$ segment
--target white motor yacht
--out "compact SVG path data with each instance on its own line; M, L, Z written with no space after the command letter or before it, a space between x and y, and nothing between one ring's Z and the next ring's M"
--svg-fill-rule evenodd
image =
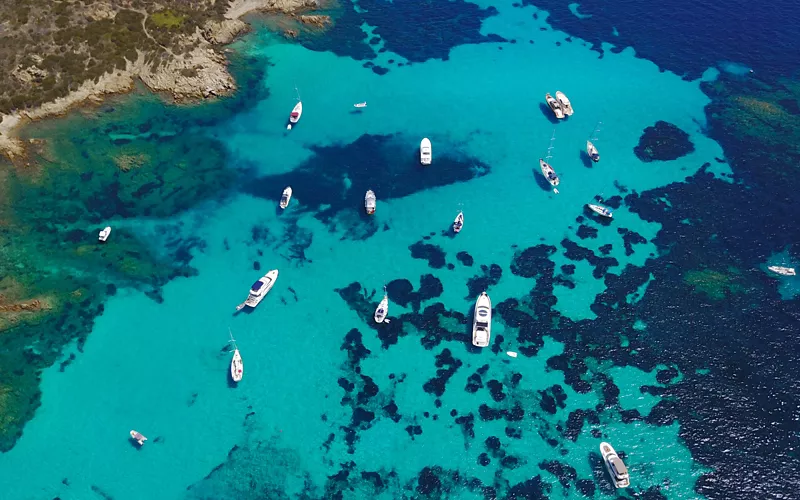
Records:
M593 162L599 162L600 158L599 152L592 142L587 140L587 153Z
M550 108L558 119L564 119L564 112L561 106L557 100L553 98L551 94L547 93L545 97L547 103Z
M603 217L612 218L614 213L608 208L601 205L593 204L587 204L588 208L592 211Z
M237 306L237 310L241 310L246 306L254 308L258 305L272 288L278 276L278 269L270 271L264 276L254 283L251 288L247 299L241 305Z
M559 185L560 181L552 166L540 158L539 162L542 173L550 184L555 187Z
M362 102L354 104L354 107L357 108L363 108L367 107L367 102L365 101Z
M795 276L796 272L794 268L779 266L769 266L767 269L775 273L786 276Z
M459 213L455 219L453 225L453 229L454 233L459 233L461 230L463 226L464 220L463 212L459 212Z
M289 120L289 124L287 124L287 130L291 130L293 126L298 123L302 115L303 108L302 107L302 103L300 100L294 107L290 115Z
M286 187L283 192L279 204L281 209L285 209L288 205L291 199L292 195L292 188L290 187Z
M573 115L574 111L569 100L565 94L560 91L556 91L556 98L562 109L565 116L569 116Z
M370 215L374 214L376 207L376 198L375 194L372 190L368 190L365 195L365 209L367 214Z
M142 446L147 439L147 438L140 433L134 430L130 430L130 438L137 442L139 446Z
M613 448L609 443L603 442L600 445L601 454L606 468L612 480L612 482L616 488L624 488L630 486L629 474L626 467Z
M420 144L420 163L423 165L430 165L432 161L432 146L430 140L427 138L423 138Z
M491 302L489 297L486 292L482 292L476 302L473 325L473 337L472 342L474 346L481 347L488 347L491 334Z
M99 234L98 238L100 242L106 242L108 238L110 235L112 229L109 225L99 232Z
M374 315L374 319L376 323L381 323L385 320L388 313L388 294L385 292L384 296L376 309Z

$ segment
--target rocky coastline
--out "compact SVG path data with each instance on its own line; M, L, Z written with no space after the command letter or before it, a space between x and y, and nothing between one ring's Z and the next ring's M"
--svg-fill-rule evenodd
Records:
M249 29L249 25L240 19L243 15L258 11L292 16L300 23L322 29L331 23L330 16L302 14L321 8L322 0L234 0L229 3L223 19L208 21L193 33L180 36L179 46L188 48L181 55L164 46L167 54L156 63L144 52L137 50L135 60L126 59L125 68L116 68L103 74L95 80L87 80L66 95L31 109L18 110L0 115L0 153L13 161L25 157L25 144L16 137L18 127L29 121L63 114L76 105L89 102L101 102L104 95L122 93L132 90L136 81L140 81L152 91L170 95L177 103L227 95L236 90L236 83L228 70L228 62L221 48ZM35 71L35 67L20 69L19 78L30 76L28 70Z

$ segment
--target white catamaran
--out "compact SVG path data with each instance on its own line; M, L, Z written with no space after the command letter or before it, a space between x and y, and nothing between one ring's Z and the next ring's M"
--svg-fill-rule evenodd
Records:
M251 288L247 300L236 307L237 311L242 310L245 306L255 308L263 299L272 288L278 276L278 270L276 269L270 271L264 276L254 283Z
M540 168L544 177L554 187L553 192L557 194L560 192L556 188L560 183L560 179L551 165L545 160L549 160L552 156L553 142L555 138L555 132L554 130L547 152L545 159L540 158L539 161Z
M482 292L476 302L473 325L473 337L472 342L475 347L488 347L491 334L491 318L492 310L491 301L486 292Z
M383 323L388 313L388 295L384 286L384 296L376 309L374 315L374 319L376 323Z
M233 343L234 349L233 356L231 362L230 369L231 377L233 381L238 383L242 379L243 375L243 361L239 350L235 340L232 335L232 333L229 328L230 342Z

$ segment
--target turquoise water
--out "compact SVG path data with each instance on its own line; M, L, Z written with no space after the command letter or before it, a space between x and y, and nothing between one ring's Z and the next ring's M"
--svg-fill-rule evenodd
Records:
M598 229L597 238L579 239L577 219L595 195L619 196L615 183L639 192L684 179L709 161L715 174L728 173L720 147L702 134L707 97L691 82L635 57L631 49L599 57L588 45L547 28L545 13L503 5L481 28L518 43L488 43L455 47L447 61L436 60L399 67L380 77L358 61L290 44L262 29L236 45L235 49L270 60L263 83L270 96L222 122L199 128L223 142L230 154L229 166L255 178L291 172L315 154L311 148L352 143L363 134L391 134L413 157L423 136L433 141L433 173L440 157L464 158L492 166L488 175L390 200L381 199L389 185L376 185L378 226L389 226L366 239L352 239L348 222L359 218L360 203L334 215L334 224L323 223L304 203L304 185L293 185L294 197L285 214L274 210L284 185L271 185L270 200L234 191L222 202L210 202L171 221L182 235L200 237L208 243L191 261L199 275L175 280L164 287L162 304L138 292L122 291L108 302L82 352L63 373L54 367L42 375L42 405L14 449L0 457L0 490L5 498L97 498L99 492L116 499L249 497L256 487L291 497L306 492L324 498L326 483L344 462L355 461L355 471L394 471L389 487L377 492L358 482L345 498L412 496L421 468L438 465L495 486L499 493L540 473L552 499L584 496L536 465L545 460L560 460L575 468L578 479L595 479L599 496L610 495L590 456L604 438L626 453L634 491L659 486L668 498L694 498L694 481L703 471L678 439L678 423L657 427L641 421L622 423L619 411L636 409L645 416L660 398L640 391L639 386L657 385L654 373L602 364L589 369L604 373L620 388L619 407L602 413L598 424L585 423L574 441L561 438L556 426L565 426L570 412L602 403L601 385L582 395L565 383L563 372L549 368L546 361L564 348L549 336L535 357L508 358L503 351L518 350L513 329L495 317L493 336L504 335L500 353L469 351L465 343L445 341L431 351L419 345L422 334L406 323L407 334L388 350L336 291L356 281L371 292L393 280L406 278L417 288L420 276L431 273L443 282L444 293L421 306L442 302L448 309L471 315L466 281L494 262L504 268L501 280L489 289L494 303L527 296L534 282L509 271L515 252L540 243L556 246L555 266L575 264L574 289L555 286L556 310L575 321L594 316L589 307L605 287L586 262L568 259L560 242L566 237L595 252L611 242L612 274L640 264L657 251L650 241L660 228L619 207L610 226L584 222ZM380 414L359 436L350 454L341 430L353 414L336 379L353 375L341 343L349 330L357 327L369 352L359 367L379 385L378 407L394 401L402 416L398 424ZM669 121L688 133L696 151L671 163L642 163L632 152L644 128L659 120ZM506 438L504 420L480 421L476 412L481 403L510 409L510 399L536 414L517 423L522 438ZM446 347L463 364L448 382L438 409L422 386L436 374L435 358ZM281 271L274 290L252 314L232 315L253 281L273 267ZM566 92L577 112L568 120L554 126L539 107L545 93ZM541 188L533 176L556 128L552 162L562 179L558 196ZM455 269L433 269L411 255L408 246L432 234L427 242L440 246ZM507 401L497 405L485 389L472 394L462 391L470 375L488 363L483 380L503 380ZM245 379L234 389L225 381L231 354L223 351L231 327L245 362ZM477 463L489 436L499 436L503 450L519 459L515 467ZM596 144L604 159L592 168L583 166L579 154L599 120L603 122ZM541 390L560 384L568 398L554 415L540 411ZM160 221L138 220L121 223L157 246L162 237ZM301 124L288 134L283 127L293 104L296 84L305 108ZM467 438L449 411L475 413L474 438ZM636 232L648 240L626 256L619 226ZM292 258L295 228L312 238L302 261ZM460 209L465 212L465 228L455 239L441 235ZM131 447L126 434L133 427L151 439L141 450ZM450 498L482 497L464 484L456 483ZM251 229L257 225L275 237L254 243ZM467 268L455 259L458 251L468 251L476 264ZM418 174L412 162L408 172L396 174L393 183ZM413 311L392 303L389 318ZM368 101L363 114L352 114L353 102ZM523 376L515 389L506 385L513 372ZM410 437L404 427L420 425L423 433ZM403 58L384 51L384 65ZM350 181L342 173L341 188L345 192ZM203 480L219 463L228 465ZM326 174L337 177L336 163Z

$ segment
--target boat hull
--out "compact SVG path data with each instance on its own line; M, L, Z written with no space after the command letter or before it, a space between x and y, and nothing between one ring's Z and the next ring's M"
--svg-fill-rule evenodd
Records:
M460 212L455 219L453 225L453 229L454 233L459 233L463 227L464 218L462 212Z
M553 168L547 163L542 159L539 160L541 170L543 175L548 182L554 187L559 185L560 181ZM548 174L552 173L552 177Z
M142 446L147 439L147 438L140 433L134 430L130 430L130 436L134 441L138 443L139 446Z
M487 293L483 292L478 298L476 302L473 323L473 335L472 342L475 347L488 347L491 336L491 301Z
M426 166L432 164L432 146L430 141L428 138L424 138L421 142L420 147L420 163Z
M368 190L365 196L365 210L368 215L374 214L376 209L376 197L373 191Z
M609 218L613 218L613 212L601 206L592 204L588 204L587 207L593 212L603 217Z
M587 153L591 160L596 163L600 161L600 156L598 151L591 141L587 141Z
M272 288L278 276L278 270L272 270L259 280L263 283L262 287L259 289L257 294L250 293L243 305L254 308L262 301Z
M283 192L279 205L281 209L285 209L288 205L291 199L292 195L292 191L291 187L287 187Z
M619 477L615 472L611 464L613 459L619 460L619 462L624 469L624 465L616 452L610 444L603 441L599 446L604 465L613 485L617 488L624 488L630 485L629 475L625 467L624 477Z
M545 97L547 105L549 106L552 112L553 112L557 119L564 119L564 113L558 101L554 98L548 93Z
M388 313L388 297L386 294L379 304L374 314L374 319L376 323L382 323L385 319Z
M571 103L564 93L560 91L556 91L556 99L561 107L562 111L565 116L573 116L574 110L571 105Z
M773 272L785 276L796 276L796 269L792 268L780 266L769 266L768 269Z
M99 232L98 239L101 242L106 242L111 232L111 228L112 227L108 226Z
M243 374L243 361L240 354L239 350L235 348L230 368L231 377L234 382L238 382L242 380Z
M299 101L295 106L290 114L289 119L289 124L287 125L287 129L291 130L293 126L298 123L302 115L302 102Z

